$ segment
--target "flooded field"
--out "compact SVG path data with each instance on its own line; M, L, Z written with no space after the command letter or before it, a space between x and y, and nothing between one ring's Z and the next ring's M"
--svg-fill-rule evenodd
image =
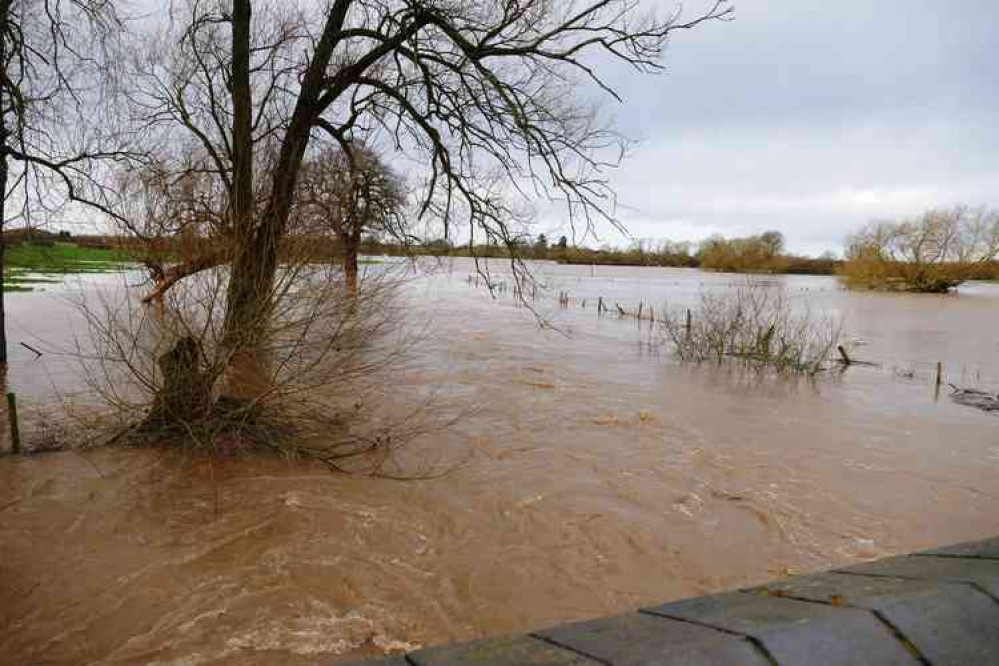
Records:
M105 450L0 459L0 664L308 664L526 630L913 549L999 534L999 417L955 404L933 385L937 362L955 385L999 391L999 284L971 284L952 296L853 294L840 291L832 277L771 277L772 287L815 312L840 317L857 358L874 363L812 380L783 381L704 366L684 366L649 345L650 324L596 314L596 298L627 308L694 305L702 291L728 291L745 284L746 277L681 270L538 265L535 272L551 281L552 292L535 302L555 328L540 330L534 317L507 293L493 298L467 281L471 265L457 260L450 268L410 283L408 296L414 321L430 324L411 367L397 376L400 392L428 393L464 415L451 429L417 440L404 455L411 465L454 469L440 478L406 482L332 475L319 466L260 457L209 461L175 451ZM17 343L67 349L71 330L83 331L63 295L82 286L8 296L12 361L7 382L27 404L82 389L69 358L50 352L40 359ZM555 308L556 292L569 292L570 308Z

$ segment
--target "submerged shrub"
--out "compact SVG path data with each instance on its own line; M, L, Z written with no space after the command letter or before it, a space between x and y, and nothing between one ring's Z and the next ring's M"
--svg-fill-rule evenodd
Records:
M726 295L703 293L698 306L690 310L673 310L660 323L664 339L681 360L692 362L738 362L757 369L771 369L781 373L813 375L825 369L832 353L838 347L841 337L841 324L833 318L814 316L809 309L795 309L783 294L764 285L750 284Z
M113 440L132 445L170 445L217 451L261 449L319 460L336 469L378 470L399 447L435 426L426 400L401 394L397 382L420 335L399 301L407 272L407 265L387 266L361 280L356 293L344 289L343 273L338 266L300 262L283 266L276 289L284 290L272 313L264 336L254 338L252 344L225 339L221 302L228 286L228 272L219 267L192 276L166 293L162 303L144 304L129 290L104 291L78 303L87 325L86 335L76 341L85 380L119 421L130 425Z

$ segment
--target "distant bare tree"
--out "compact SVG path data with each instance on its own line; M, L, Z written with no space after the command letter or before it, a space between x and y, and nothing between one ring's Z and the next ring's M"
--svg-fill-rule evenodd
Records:
M402 180L369 147L347 144L342 148L326 147L303 165L298 206L299 227L306 233L323 234L332 230L340 250L347 292L355 296L358 290L358 258L362 237L366 235L385 237L404 243L410 239L410 232L406 225L403 210L405 203Z
M950 209L929 210L917 218L895 222L889 221L873 222L851 236L847 242L846 261L841 273L847 286L857 289L873 289L927 292L945 292L972 278L981 268L999 256L999 212L982 207L957 206Z

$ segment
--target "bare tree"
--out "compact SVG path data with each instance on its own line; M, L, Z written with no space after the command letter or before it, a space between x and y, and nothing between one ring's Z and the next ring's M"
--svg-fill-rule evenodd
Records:
M342 271L328 263L311 263L307 242L300 258L283 251L280 281L288 288L273 311L261 351L271 360L265 367L251 366L268 373L250 401L219 392L223 380L246 367L232 364L224 327L224 304L229 274L223 266L198 272L164 293L162 307L149 308L123 290L97 290L80 294L78 304L89 328L77 341L76 356L93 393L111 407L109 423L121 424L112 441L122 439L132 444L178 443L213 451L229 451L252 447L320 460L334 469L391 474L391 453L415 436L447 426L453 419L434 408L433 397L405 395L392 389L405 369L411 344L418 340L418 327L408 326L407 311L397 300L396 280L390 272L371 276L360 284L357 298L345 295ZM259 374L235 378L245 384L259 380Z
M978 270L999 256L999 213L983 207L956 206L950 209L930 210L912 220L873 222L851 236L847 242L846 263L842 269L842 276L850 288L915 291L922 292L945 292L972 278Z
M348 293L354 295L358 292L358 258L363 235L375 235L406 243L410 238L404 215L405 199L402 180L368 147L347 145L343 148L325 147L313 158L306 161L302 170L298 208L299 223L295 225L301 232L322 236L331 230L336 239L341 258Z
M14 220L29 226L67 201L81 203L115 217L111 204L114 197L105 180L107 165L137 158L127 147L107 115L114 107L107 105L106 85L114 79L112 52L123 26L110 0L0 0L0 219L0 363L6 363L6 342L3 301L4 247L2 241L3 226Z
M638 0L481 2L466 0L329 0L311 8L291 7L275 0L188 0L172 4L167 26L156 26L159 37L147 36L148 54L135 62L133 106L144 130L159 131L171 146L182 134L194 140L205 157L204 169L220 182L226 198L216 208L224 213L218 236L203 244L203 255L173 266L155 293L162 293L184 277L221 264L229 265L222 340L230 366L242 368L240 376L267 377L266 337L287 285L279 274L279 260L299 191L300 173L310 142L320 135L348 147L377 132L391 139L394 149L427 166L427 179L420 192L419 215L435 215L449 234L458 221L466 222L471 245L477 236L511 243L507 189L563 201L572 224L588 229L598 217L614 223L612 195L604 171L615 164L624 140L574 91L586 80L615 99L611 84L600 77L596 64L602 57L623 62L644 73L660 70L659 58L671 33L731 16L726 0L714 0L703 13L685 20L678 12L659 17L644 13ZM226 391L244 401L254 399L254 392L231 382Z

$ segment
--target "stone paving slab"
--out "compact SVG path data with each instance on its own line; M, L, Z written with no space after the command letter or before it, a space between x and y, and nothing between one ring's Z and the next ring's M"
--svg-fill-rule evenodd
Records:
M873 614L865 610L830 606L774 596L737 592L685 600L647 609L648 612L699 623L749 637L760 643L778 664L790 666L811 666L816 663L845 666L864 662L889 665L914 666L920 662L893 634L891 630Z
M758 588L751 592L778 595L828 604L832 607L844 606L871 610L890 625L919 655L932 664L982 664L999 661L999 604L977 589L967 584L827 573L793 578Z
M900 556L856 565L837 570L846 574L860 574L872 576L887 576L912 579L969 583L977 585L994 598L999 600L999 561L979 558L968 558L917 556Z
M702 626L641 613L633 613L627 615L559 626L536 634L559 645L591 656L611 666L636 666L641 664L707 666L719 664L736 664L748 666L769 666L770 662L753 644L741 637Z

